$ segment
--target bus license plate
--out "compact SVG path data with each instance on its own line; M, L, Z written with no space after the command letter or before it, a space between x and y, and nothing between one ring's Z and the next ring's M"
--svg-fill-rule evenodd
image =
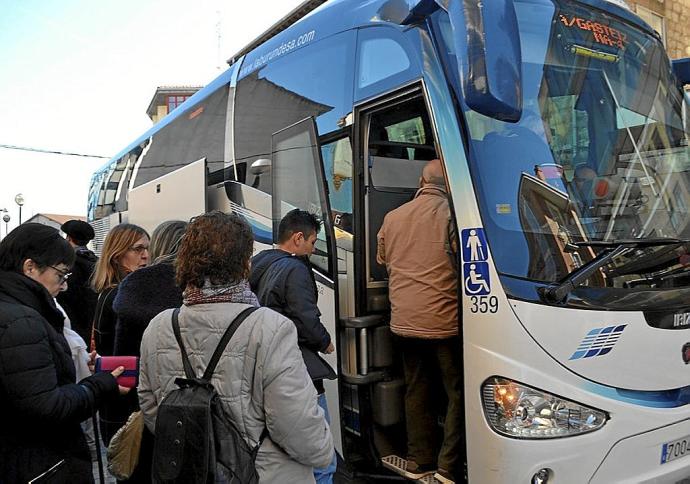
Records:
M662 444L661 459L661 464L664 464L682 457L690 455L690 436L686 436L685 438Z

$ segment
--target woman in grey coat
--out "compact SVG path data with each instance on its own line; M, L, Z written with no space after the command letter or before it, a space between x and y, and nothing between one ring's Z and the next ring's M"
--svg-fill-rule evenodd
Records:
M261 483L314 483L312 467L324 467L330 463L334 452L331 433L322 411L316 402L316 394L299 351L295 326L289 319L267 308L259 308L239 328L223 353L212 380L224 404L250 447L255 447L265 427L269 435L264 441L255 460ZM226 328L241 311L258 303L247 282L253 243L251 228L239 215L213 212L195 218L189 225L178 254L177 281L184 289L184 303L179 314L181 333L191 363L197 375L202 373ZM168 392L176 388L175 378L184 376L183 364L171 324L172 310L166 310L154 318L144 333L141 349L141 368L139 398L147 427L154 432L157 407Z

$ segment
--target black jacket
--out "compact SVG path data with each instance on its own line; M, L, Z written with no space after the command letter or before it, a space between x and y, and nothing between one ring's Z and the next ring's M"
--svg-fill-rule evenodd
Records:
M117 318L115 333L114 354L127 356L134 355L139 356L142 336L151 319L166 309L180 307L182 303L182 291L175 281L175 269L173 265L168 263L159 263L130 273L120 284L112 306Z
M80 483L93 481L90 454L80 425L107 396L117 394L117 386L114 378L108 373L97 374L75 383L75 372L70 349L62 333L63 319L52 298L43 286L22 274L0 270L0 483L26 482L36 477L64 459L56 472L47 482L61 482Z
M83 247L77 247L75 262L71 270L72 274L68 280L68 289L57 296L57 300L64 309L70 320L72 328L88 343L91 337L91 331L97 299L97 294L90 286L90 279L98 259L93 252Z
M94 337L97 353L102 356L110 356L114 355L114 345L117 316L113 309L113 303L118 291L118 286L104 290L98 294L94 318Z
M106 289L99 293L94 318L94 338L97 352L101 356L114 356L114 346L117 317L113 309L113 303L120 286L115 287ZM102 442L107 446L116 432L126 421L132 410L136 408L137 397L136 392L131 391L123 398L107 402L99 411L99 423Z
M251 274L249 281L262 306L268 307L284 315L293 321L298 331L298 343L302 352L308 372L313 380L336 378L334 371L317 353L326 350L332 339L320 320L321 314L317 306L318 295L313 273L306 258L294 256L280 249L269 249L261 252L253 257Z

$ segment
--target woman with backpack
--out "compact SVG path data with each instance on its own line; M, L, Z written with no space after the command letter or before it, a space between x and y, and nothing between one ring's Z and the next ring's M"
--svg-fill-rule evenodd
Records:
M299 351L295 326L289 319L267 308L258 308L241 323L220 356L210 381L220 397L221 405L250 448L260 445L255 463L260 483L314 482L312 468L328 466L333 455L332 437L323 412L316 402L316 394ZM178 254L176 273L177 282L184 290L184 302L177 315L179 334L194 373L199 377L203 374L225 331L243 311L259 305L247 282L254 237L248 224L240 215L212 212L194 218L188 227ZM166 396L178 389L175 378L186 378L180 348L173 327L173 310L166 310L153 319L144 333L141 349L139 400L147 427L154 432L159 407ZM187 462L175 462L179 466L187 466ZM157 433L156 446L162 445ZM185 442L176 442L183 449ZM157 463L154 457L154 476ZM175 466L168 464L165 471Z

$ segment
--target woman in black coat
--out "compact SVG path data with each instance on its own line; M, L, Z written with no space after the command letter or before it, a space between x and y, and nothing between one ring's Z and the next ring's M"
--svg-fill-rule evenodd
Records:
M113 302L116 296L120 282L129 274L148 265L149 257L149 237L147 232L141 227L131 224L119 224L109 232L104 242L101 256L96 265L91 286L98 294L94 324L94 339L95 349L101 356L109 356L114 355L114 348L115 332L117 317L113 309Z
M97 262L92 280L92 287L98 294L93 328L92 349L102 356L115 356L114 350L115 332L117 317L112 307L121 281L129 274L147 265L149 257L149 238L147 232L141 227L131 224L119 224L112 228L106 237L100 258ZM114 435L126 422L131 412L131 408L137 401L137 395L133 392L126 398L107 403L99 413L100 431L104 445L108 445Z
M106 398L119 394L116 379L123 369L91 376L75 384L75 372L70 349L62 333L64 320L53 299L65 286L74 258L74 251L54 228L38 224L24 224L12 231L0 244L0 483L27 482L45 474L43 482L68 483L91 483L93 479L90 455L80 423L91 415ZM128 391L120 387L121 394Z

